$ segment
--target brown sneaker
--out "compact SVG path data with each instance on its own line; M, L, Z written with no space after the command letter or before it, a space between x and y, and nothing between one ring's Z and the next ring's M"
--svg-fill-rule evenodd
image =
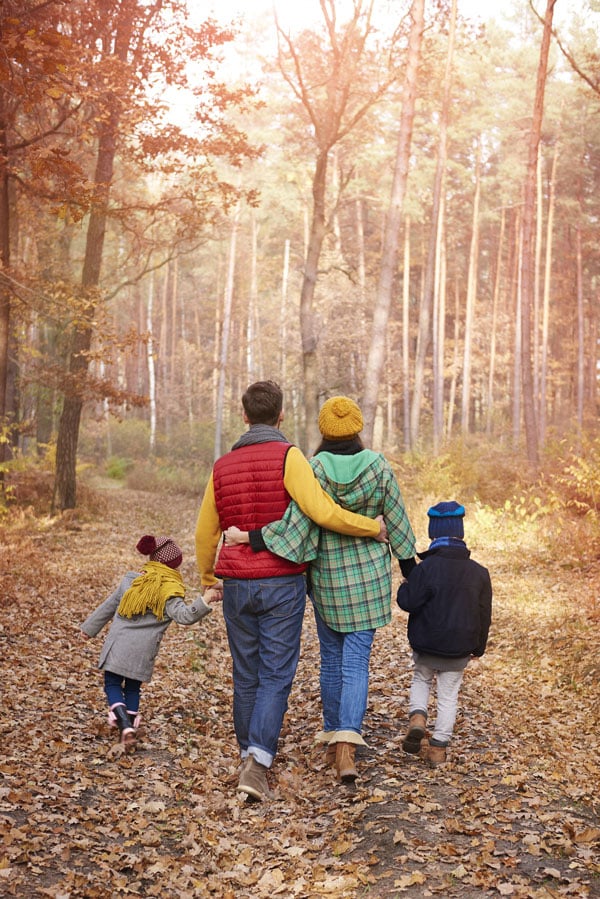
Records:
M271 798L271 793L268 786L267 777L267 767L257 762L253 755L249 754L247 757L241 771L237 791L246 793L249 801L261 801L267 798Z
M421 747L421 742L426 733L426 717L422 713L416 712L409 717L409 725L407 733L402 742L402 748L406 753L415 754L419 754Z

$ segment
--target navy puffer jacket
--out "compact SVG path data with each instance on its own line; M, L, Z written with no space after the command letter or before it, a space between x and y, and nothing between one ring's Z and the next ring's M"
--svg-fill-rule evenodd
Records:
M397 596L398 606L409 614L407 635L412 649L420 653L448 657L482 656L486 647L491 620L492 592L490 576L487 569L470 558L470 552L465 545L457 545L435 547L422 555L422 562L412 570L407 580L401 584Z

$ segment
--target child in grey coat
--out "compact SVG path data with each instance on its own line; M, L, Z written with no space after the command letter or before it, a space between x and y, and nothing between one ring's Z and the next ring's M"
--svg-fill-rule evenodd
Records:
M162 638L172 621L182 625L192 625L207 615L211 609L200 595L189 605L184 601L185 589L182 577L178 569L182 561L182 551L172 539L162 536L143 535L135 546L142 555L150 556L140 572L127 571L116 589L80 626L85 639L96 636L108 622L112 622L101 651L98 667L104 671L104 688L109 708L108 720L110 725L119 729L121 742L126 749L134 746L140 719L139 714L141 683L150 681Z

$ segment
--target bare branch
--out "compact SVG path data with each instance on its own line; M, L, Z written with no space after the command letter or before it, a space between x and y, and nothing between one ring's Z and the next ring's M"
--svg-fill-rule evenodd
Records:
M596 93L600 95L600 79L595 80L583 71L576 61L573 55L560 39L557 29L553 28L552 35L563 55L575 73ZM533 0L529 0L529 4L532 11L538 20L543 24L544 18L538 13L533 4Z

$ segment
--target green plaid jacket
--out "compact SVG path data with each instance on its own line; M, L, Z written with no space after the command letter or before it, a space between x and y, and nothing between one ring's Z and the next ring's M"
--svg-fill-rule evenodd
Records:
M389 546L370 538L351 537L321 529L303 514L295 502L290 504L283 519L262 528L263 541L271 551L293 561L309 561L313 601L323 620L337 632L349 632L381 627L391 622L392 554L399 560L415 556L415 537L407 517L400 489L390 465L382 454L365 450L349 456L320 453L310 461L316 476L325 490L343 507L373 518L380 514L384 515L389 535Z

